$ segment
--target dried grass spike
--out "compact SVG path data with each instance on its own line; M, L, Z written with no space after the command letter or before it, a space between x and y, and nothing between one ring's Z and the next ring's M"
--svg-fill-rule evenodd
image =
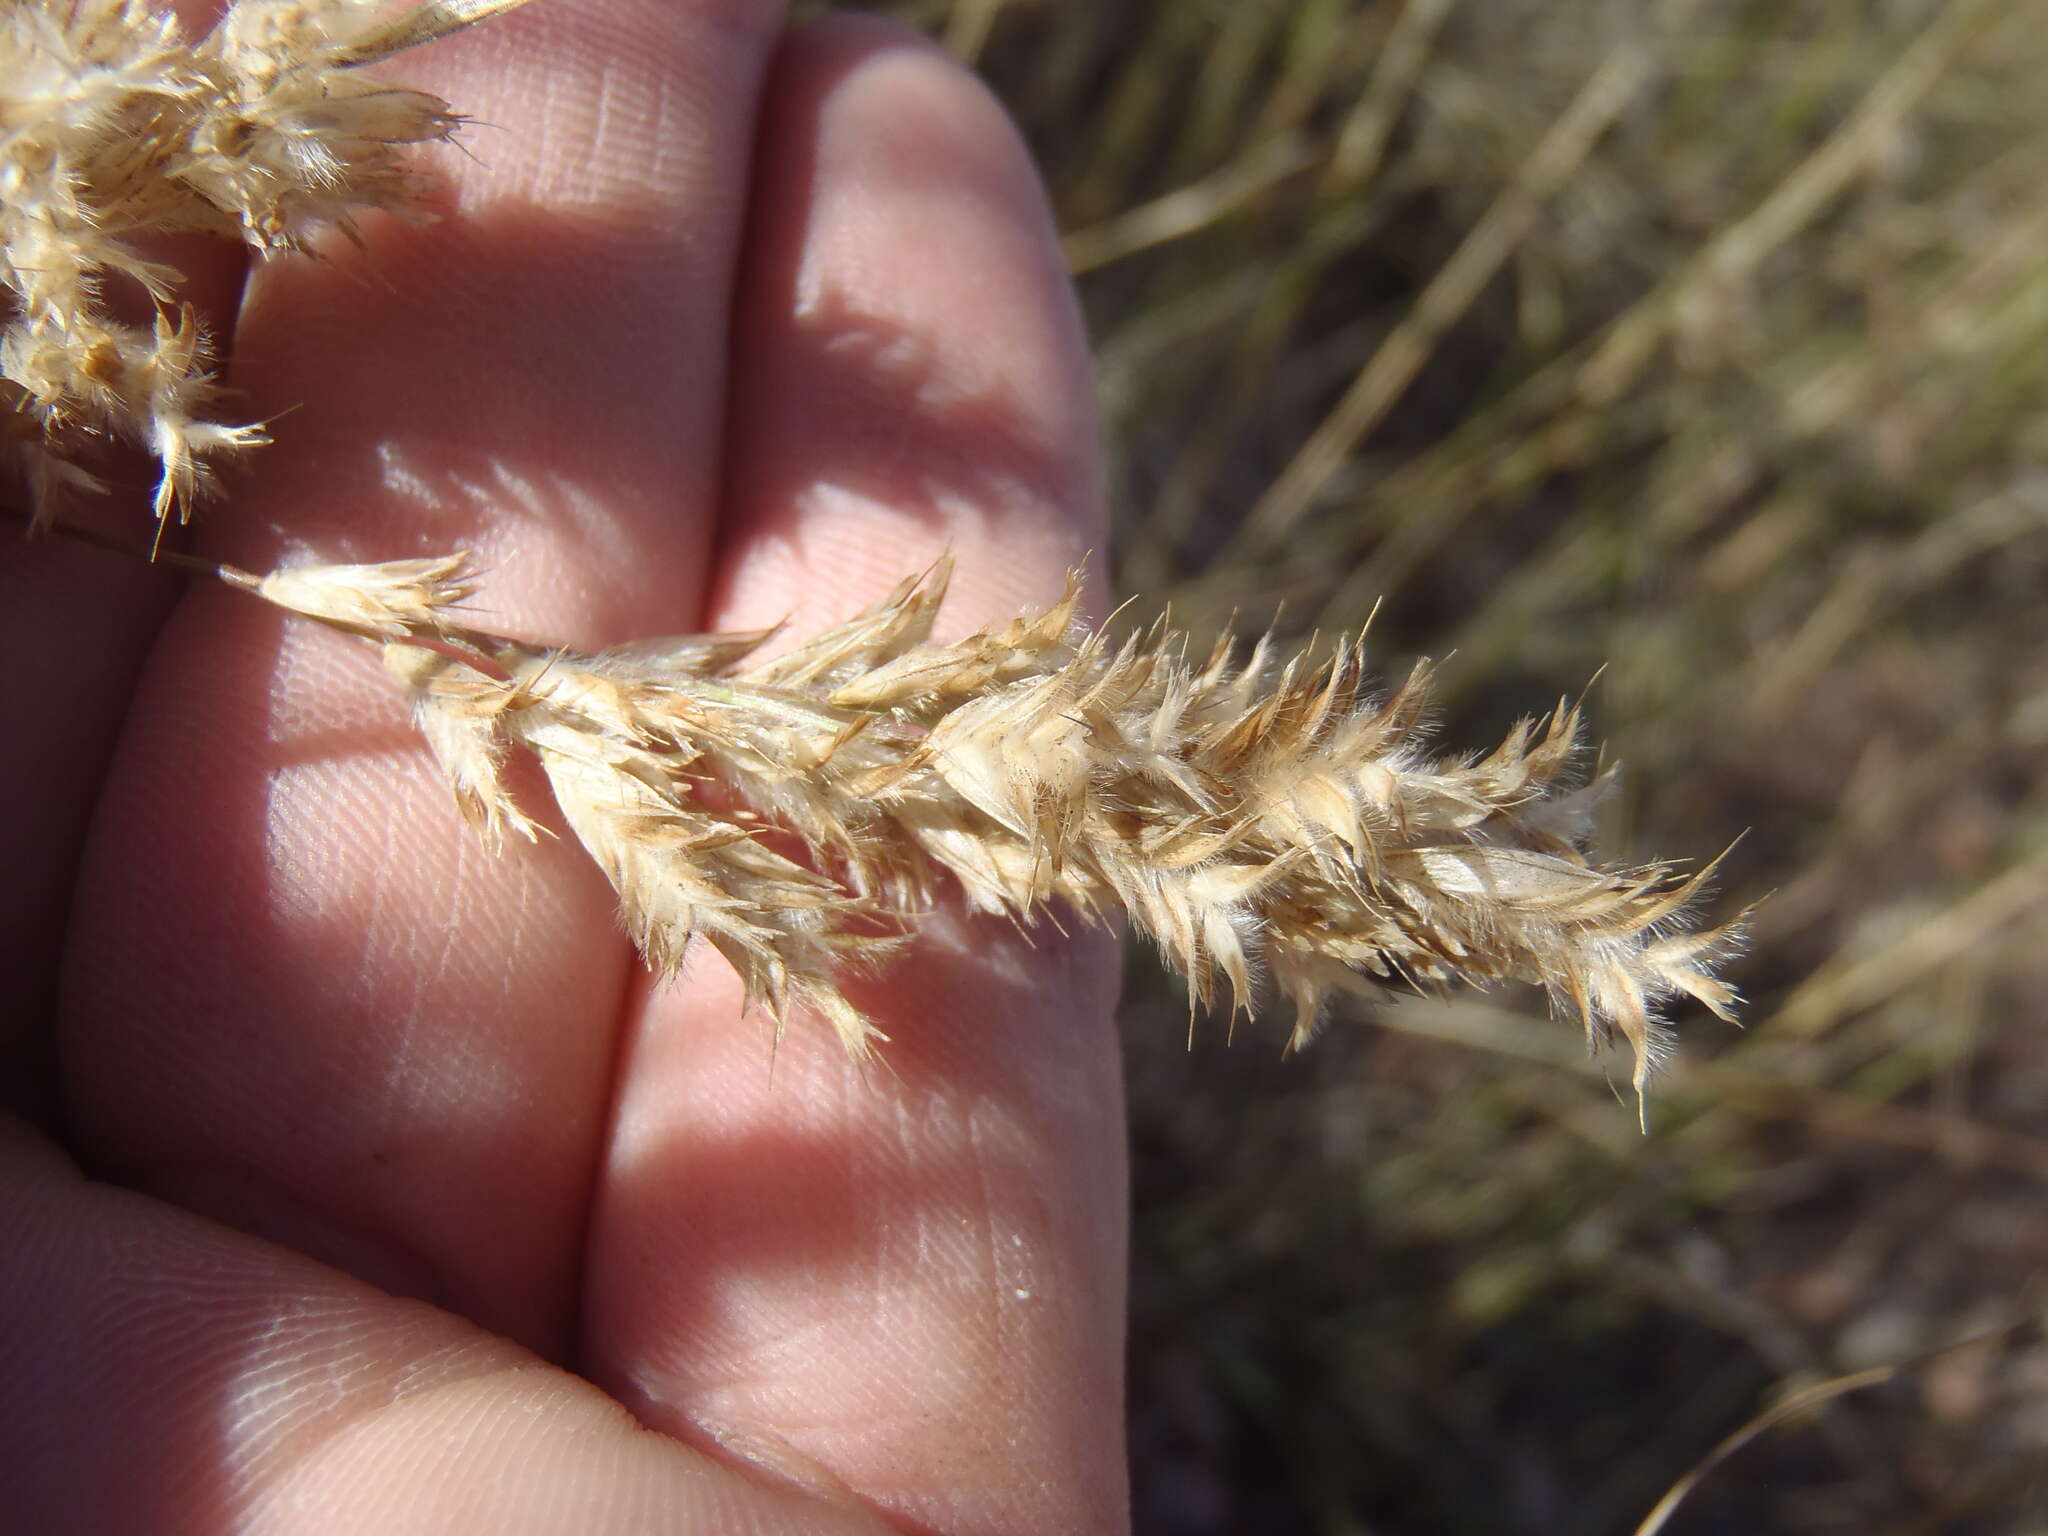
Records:
M1684 919L1712 868L1682 880L1662 866L1600 866L1583 852L1584 792L1561 787L1577 746L1576 709L1520 723L1487 755L1438 758L1425 749L1426 667L1383 700L1367 695L1362 653L1347 643L1322 664L1278 660L1264 641L1242 663L1219 651L1191 667L1183 639L1157 627L1115 644L1074 624L1077 579L1059 604L946 646L929 641L942 570L779 658L739 671L760 635L671 638L586 656L467 631L450 612L473 588L465 560L458 556L375 567L333 565L238 580L266 599L381 644L466 814L491 842L532 831L500 780L501 753L515 745L538 758L568 824L617 889L626 926L651 965L672 972L695 936L713 943L779 1024L798 1005L823 1014L856 1056L875 1034L839 984L847 969L892 954L950 884L976 909L1027 921L1058 906L1089 917L1125 912L1187 980L1192 1004L1251 1010L1263 976L1295 1007L1290 1044L1305 1042L1331 994L1513 979L1536 984L1581 1018L1591 1041L1625 1040L1642 1087L1664 1048L1656 1003L1682 993L1725 1015L1734 995L1709 969L1733 947L1732 928L1692 934Z

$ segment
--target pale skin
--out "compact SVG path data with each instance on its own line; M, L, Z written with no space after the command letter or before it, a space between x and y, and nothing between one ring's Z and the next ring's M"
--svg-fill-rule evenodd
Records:
M0 1509L40 1531L1109 1532L1125 1526L1121 1378L1125 1192L1110 940L941 915L915 957L852 990L893 1039L865 1072L802 1016L779 1043L711 957L656 986L623 942L608 888L570 841L486 855L462 825L369 649L206 583L187 591L96 551L46 544L0 556L0 628L16 665L1 983L31 1004L0 1026L14 1118L0 1138L0 1369L8 1380ZM386 559L471 547L489 572L476 623L573 645L788 619L800 634L847 615L950 547L960 567L944 623L954 635L1046 600L1104 534L1084 344L1038 183L1011 126L967 74L893 27L843 16L784 37L779 7L745 0L539 0L521 12L383 66L477 119L465 146L424 156L448 188L439 224L366 220L366 250L241 273L217 253L195 264L247 414L276 413L276 441L194 522L193 549L257 569L287 558ZM102 525L145 538L140 486Z

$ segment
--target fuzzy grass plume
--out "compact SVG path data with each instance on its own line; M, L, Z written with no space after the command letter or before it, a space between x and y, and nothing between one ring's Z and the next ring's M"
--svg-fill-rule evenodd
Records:
M404 166L404 147L450 136L463 119L436 97L369 78L359 68L510 9L524 0L437 0L392 14L370 0L239 0L204 37L188 38L176 17L139 0L0 0L0 278L7 292L0 334L0 454L23 483L36 520L47 524L67 490L101 488L84 464L106 438L137 443L160 465L154 508L160 529L175 507L185 517L211 478L210 460L236 456L269 440L261 424L223 422L212 348L192 308L177 299L182 273L145 250L149 236L188 231L235 238L265 256L302 249L317 228L350 230L350 211L369 207L416 215L423 182ZM146 303L149 319L132 324L115 317L107 298L121 287Z
M1077 595L951 646L931 642L945 568L772 660L749 661L764 635L682 637L585 654L488 635L460 624L455 611L474 588L464 556L222 576L274 603L379 645L464 813L490 845L541 832L502 772L515 749L539 760L565 822L617 888L626 925L650 964L672 972L696 935L717 946L779 1023L799 1004L823 1016L857 1057L878 1034L840 986L847 969L892 953L949 887L976 909L1026 922L1060 908L1097 920L1127 913L1187 980L1192 1004L1250 1009L1261 977L1295 1008L1294 1042L1307 1038L1332 993L1512 978L1538 983L1598 1041L1617 1034L1634 1051L1639 1089L1659 1052L1658 1002L1684 992L1725 1016L1734 994L1710 972L1731 931L1690 929L1682 913L1705 876L1594 864L1582 852L1592 790L1566 787L1579 727L1574 708L1522 725L1483 759L1434 758L1421 742L1428 669L1373 697L1357 643L1319 664L1218 650L1198 660L1163 626L1117 641L1077 623ZM0 443L25 485L31 523L48 527L64 491L98 484L80 462L108 437L139 443L158 460L157 527L190 510L217 460L265 443L262 425L223 423L209 345L171 267L144 254L147 237L178 230L232 237L264 256L306 250L312 234L368 207L417 216L421 189L403 150L451 135L463 119L443 100L365 76L360 68L513 8L524 0L437 0L389 14L371 0L238 0L202 38L140 0L0 0ZM107 300L116 285L147 301L148 323L128 324Z
M1431 757L1421 740L1428 666L1383 697L1369 695L1361 646L1350 642L1321 664L1218 649L1199 661L1163 626L1117 641L1078 623L1076 581L1057 605L950 645L930 641L948 569L908 582L863 614L764 662L747 661L766 634L688 636L581 654L464 628L454 610L474 590L464 556L384 564L317 567L225 578L285 608L379 644L466 817L490 845L539 833L502 774L511 749L537 757L568 826L617 888L626 925L651 965L673 972L693 936L708 938L780 1025L799 1002L826 1018L857 1058L879 1036L839 985L846 967L888 955L950 884L976 909L1028 921L1059 906L1094 919L1127 913L1187 981L1192 1002L1250 1010L1260 974L1294 1005L1293 1044L1308 1038L1330 994L1512 978L1539 984L1600 1043L1617 1034L1633 1049L1639 1091L1659 1055L1658 1001L1682 992L1726 1018L1735 995L1709 968L1733 941L1730 927L1696 931L1681 916L1707 872L1683 880L1665 866L1603 868L1581 852L1594 787L1563 788L1579 730L1573 707L1522 725L1478 760Z

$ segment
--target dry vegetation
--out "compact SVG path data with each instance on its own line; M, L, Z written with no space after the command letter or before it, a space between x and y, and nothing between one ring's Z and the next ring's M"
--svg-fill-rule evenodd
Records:
M1591 813L1612 778L1574 784L1578 712L1519 721L1487 756L1435 757L1423 748L1429 669L1376 699L1355 640L1320 662L1219 638L1204 661L1163 621L1117 641L1078 622L1078 572L1061 603L949 646L930 642L945 570L765 664L747 661L765 635L668 637L588 655L468 629L457 610L479 589L462 555L220 576L236 588L380 646L462 808L489 846L540 833L501 776L511 749L536 757L570 829L617 890L624 923L651 966L671 974L695 938L716 945L780 1028L796 1003L825 1018L857 1060L877 1034L840 987L843 970L895 950L949 889L978 910L1030 923L1049 907L1103 922L1127 916L1185 979L1191 1007L1252 1008L1256 973L1296 1009L1292 1042L1305 1044L1333 996L1513 979L1541 985L1598 1046L1625 1040L1639 1097L1662 1051L1661 1000L1688 995L1732 1023L1733 991L1712 972L1736 945L1739 922L1703 928L1694 909L1707 875L1590 860ZM141 0L29 0L0 13L0 76L9 87L0 150L0 461L26 494L30 529L104 541L60 514L68 501L105 489L85 465L108 439L128 439L158 462L157 535L208 486L211 455L245 455L270 441L262 425L219 423L213 358L175 265L145 256L141 240L171 232L232 236L263 255L292 254L368 207L418 217L421 182L406 149L452 135L464 120L450 104L362 69L510 10L525 0L435 0L393 12L366 0L241 0L201 33ZM155 323L125 323L106 307L110 281L148 295Z
M1226 640L1199 663L1163 625L1115 641L1078 623L1079 572L1059 603L946 645L930 638L949 578L947 563L856 616L762 663L751 657L768 632L652 639L589 655L487 635L460 622L476 585L461 556L380 564L297 567L263 577L221 566L231 585L379 646L462 809L488 845L540 835L502 775L511 748L537 758L566 823L618 891L625 925L651 966L671 974L694 939L714 944L780 1027L800 1002L862 1060L881 1036L840 988L844 970L895 952L936 903L957 892L973 909L1032 923L1049 907L1102 922L1126 917L1185 982L1190 1007L1250 1012L1264 987L1294 1007L1293 1044L1306 1044L1334 998L1511 979L1542 985L1597 1046L1626 1041L1639 1097L1666 1043L1656 1001L1689 996L1732 1023L1733 992L1711 970L1736 944L1737 924L1702 929L1687 920L1709 873L1589 864L1579 852L1606 781L1569 787L1579 733L1576 711L1521 722L1485 757L1434 758L1420 745L1429 671L1375 699L1356 644L1320 664L1273 664L1262 644L1241 658Z
M1259 705L1231 669L1085 641L1058 616L944 655L923 645L918 594L766 666L737 671L739 649L572 657L464 630L444 612L466 589L456 566L283 582L263 593L385 646L464 802L489 835L521 829L494 776L513 744L536 751L658 959L684 929L724 939L758 991L831 1007L830 968L942 868L995 908L1123 904L1150 923L1198 988L1236 985L1241 930L1270 944L1408 859L1455 896L1457 871L1484 863L1483 963L1455 968L1540 982L1639 1035L1638 991L1688 990L1720 1000L1664 932L1665 884L1580 870L1571 828L1523 815L1565 756L1557 735L1515 733L1533 703L1576 693L1603 667L1589 706L1628 795L1602 809L1610 846L1711 852L1747 833L1720 873L1731 910L1764 893L1742 1032L1689 1030L1648 1139L1539 997L1507 988L1373 1015L1383 1028L1332 1031L1306 1063L1208 1034L1182 1052L1183 1005L1141 956L1128 1006L1139 1168L1133 1413L1140 1524L1147 1533L1473 1531L1605 1534L1636 1528L1709 1448L1784 1394L1867 1367L1897 1367L1805 1422L1776 1425L1711 1469L1666 1531L2025 1531L2048 1519L2048 1359L2028 1287L2048 1248L2048 1058L2037 1042L2048 853L2035 768L2048 735L2048 488L2037 467L2048 357L2048 35L2025 0L927 0L893 7L980 61L1031 133L1051 177L1100 346L1124 512L1114 553L1123 585L1206 641L1238 625L1306 643L1357 626L1396 670L1421 653L1454 654L1434 693L1446 736L1511 748L1448 771L1409 750L1411 697L1372 709L1339 649L1250 732ZM170 294L101 208L23 215L83 184L13 185L0 214L16 296L0 408L39 509L79 488L73 450L103 432L153 451L164 472L160 513L200 490L205 458L259 445L257 425L213 422L206 358L189 326L125 327L97 310L94 274L118 271ZM151 58L94 150L160 136L199 145L181 112L211 91L264 131L189 181L185 226L292 244L296 83L231 37L161 92ZM1381 734L1370 762L1476 814L1447 886L1443 846L1387 843L1353 783L1310 836L1211 804L1210 778L1304 815L1299 793L1263 792L1347 733ZM662 785L707 758L740 793L837 859L831 879L777 856ZM1089 792L1157 793L1199 853L1143 851L1147 883L1118 887L1134 856L1090 820ZM1556 937L1504 923L1504 868L1540 870L1589 952L1628 974L1602 982ZM1129 738L1073 795L1046 776L975 780L974 752L1056 765L1078 750L1060 722ZM819 772L793 788L752 733L798 718ZM1288 761L1209 773L1284 715L1306 734ZM1337 936L1427 977L1432 928ZM455 120L417 98L403 121L363 124L370 141L440 136ZM369 28L320 67L347 72L417 38ZM66 14L107 30L142 25L126 0L89 0ZM1194 723L1144 767L1144 725L1180 710ZM18 76L48 40L16 27L0 39ZM1224 855L1244 889L1177 891ZM423 37L502 8L444 0ZM1334 833L1359 855L1334 874L1319 863ZM78 368L37 327L97 348ZM619 801L621 776L650 787L646 805Z
M160 534L172 511L188 519L195 500L213 484L215 461L243 456L270 441L262 424L222 422L212 343L183 291L184 273L162 258L162 236L187 232L235 239L268 256L299 249L323 226L354 233L351 215L371 206L410 216L425 183L405 159L411 145L450 137L462 120L442 101L423 92L388 86L360 68L487 19L524 0L429 0L394 14L344 0L233 6L212 29L194 34L152 0L74 0L60 4L11 4L0 12L0 274L8 299L0 311L0 463L25 494L34 522L46 526L70 500L105 489L91 468L109 439L143 448L160 466L154 508ZM149 299L147 324L116 317L107 290L125 288Z
M1199 633L1272 618L1299 635L1374 622L1379 663L1451 653L1438 689L1448 737L1473 741L1604 669L1588 708L1629 786L1606 831L1617 849L1712 851L1745 831L1721 878L1731 905L1771 892L1737 980L1753 1000L1741 1034L1703 1019L1663 1083L1646 1143L1568 1034L1523 1019L1541 1004L1514 990L1384 1011L1285 1063L1247 1034L1181 1051L1177 1004L1137 973L1127 1006L1139 1173L1133 1409L1144 1531L1627 1533L1714 1442L1786 1391L1875 1364L1904 1370L1750 1443L1704 1477L1667 1532L2034 1532L2048 1516L2048 1365L2030 1285L2048 1252L2042 747L2048 742L2048 442L2048 32L2026 0L1839 0L1610 4L1598 0L932 1L891 7L972 55L1025 124L1052 182L1095 329L1120 478L1119 578Z

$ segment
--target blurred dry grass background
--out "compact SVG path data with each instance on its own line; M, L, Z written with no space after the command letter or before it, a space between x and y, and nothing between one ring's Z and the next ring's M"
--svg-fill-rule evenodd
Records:
M1184 1005L1139 959L1127 1003L1137 1180L1131 1422L1140 1529L1148 1533L1628 1533L1716 1441L1788 1391L1870 1365L1901 1365L1891 1381L1763 1434L1708 1473L1667 1532L2030 1532L2048 1529L2048 1360L2033 1283L2048 1253L2048 796L2039 770L2048 724L2048 10L2037 0L905 0L889 6L975 60L1023 124L1051 183L1094 328L1116 465L1119 583L1196 630L1373 627L1384 670L1445 653L1444 740L1473 746L1591 680L1595 728L1628 770L1608 844L1637 854L1712 855L1744 832L1720 883L1727 909L1760 898L1741 1035L1691 1010L1645 1140L1575 1036L1526 995L1463 996L1336 1022L1308 1054L1281 1061L1275 1030L1204 1028L1186 1050Z

